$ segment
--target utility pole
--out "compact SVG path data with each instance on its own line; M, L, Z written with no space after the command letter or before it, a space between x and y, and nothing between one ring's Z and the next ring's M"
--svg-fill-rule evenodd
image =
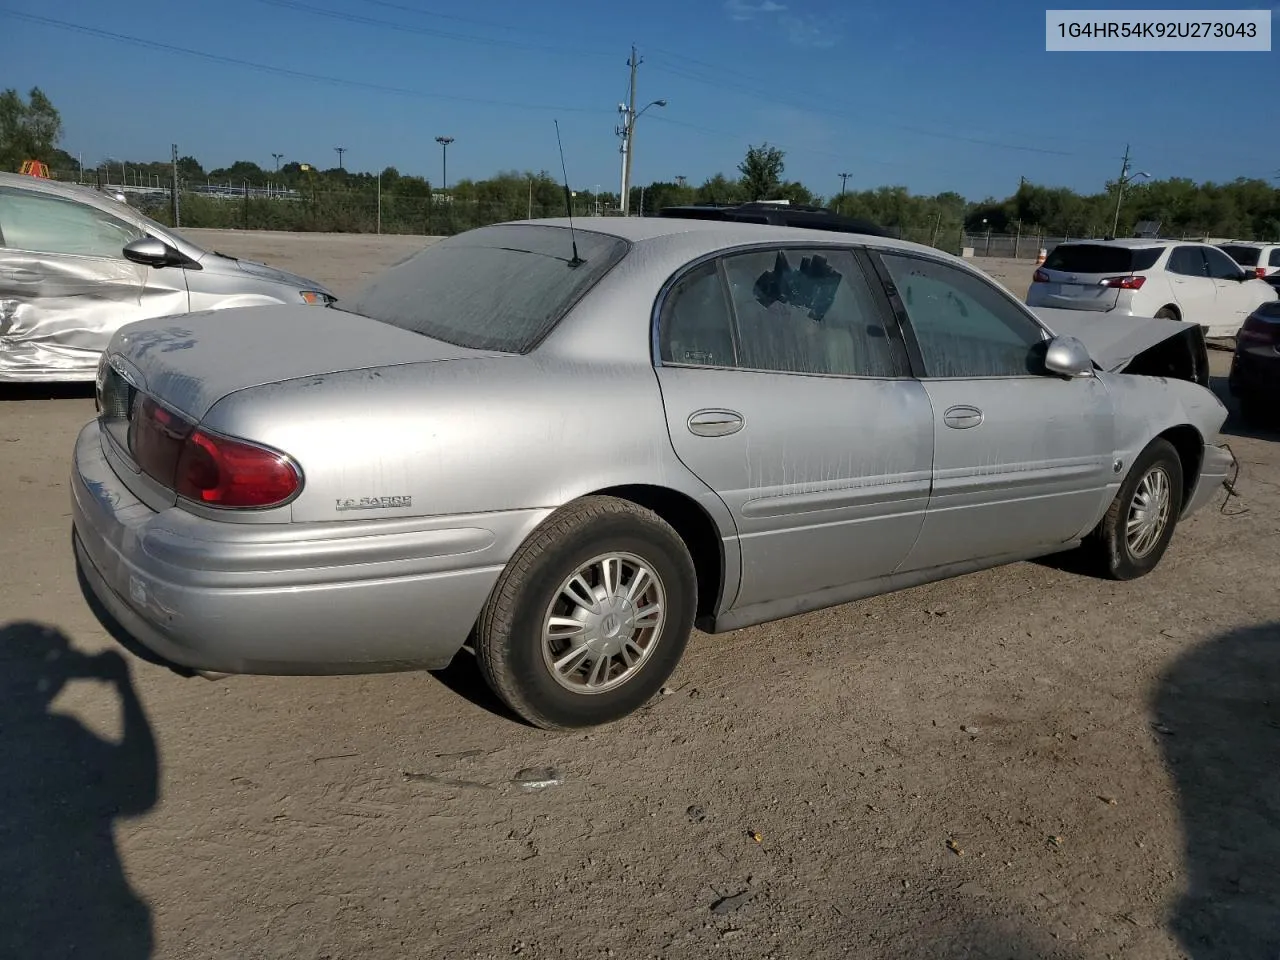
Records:
M381 231L381 173L379 173L377 179L377 195L376 233L380 235Z
M837 204L837 212L842 212L842 203L846 192L847 180L853 175L843 172L838 174L838 175L842 182L841 190Z
M626 133L623 140L624 157L622 191L620 200L622 216L630 215L629 193L631 181L634 130L636 113L636 84L637 72L640 60L637 56L635 45L633 43L628 64L630 69L629 92L629 102L626 117Z
M1117 185L1117 199L1111 235L1114 238L1118 229L1118 222L1124 189L1135 177L1149 178L1150 174L1143 172L1139 172L1130 177L1128 173L1130 163L1129 144L1126 144L1125 152L1122 163L1122 170Z
M280 153L271 153L275 161L275 169L277 173L279 172L281 160L283 159L284 154Z
M174 228L180 227L179 188L178 149L177 144L172 144L171 148L172 156L172 174L171 207Z
M334 149L338 156L338 164L339 170L345 173L345 169L343 165L343 155L346 151L347 148L343 147L335 147Z
M644 61L638 57L634 44L631 48L631 55L627 63L630 69L628 103L619 105L618 109L623 118L623 124L615 131L622 139L622 177L619 206L621 215L629 216L632 167L636 121L652 106L667 107L667 100L663 99L653 101L637 112L636 107L636 78L638 66Z
M533 179L530 177L528 191L528 198L527 219L532 220Z

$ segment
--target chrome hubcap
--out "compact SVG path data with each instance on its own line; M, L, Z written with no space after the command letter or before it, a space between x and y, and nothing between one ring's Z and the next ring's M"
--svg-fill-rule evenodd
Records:
M559 684L577 693L595 694L614 689L634 676L651 656L658 643L665 620L665 588L654 570L642 559L629 553L609 553L588 561L562 582L544 617L542 650L544 663Z
M1141 559L1150 553L1159 541L1167 525L1171 511L1170 480L1163 467L1157 466L1149 470L1139 483L1129 508L1126 525L1126 541L1130 552L1135 559Z

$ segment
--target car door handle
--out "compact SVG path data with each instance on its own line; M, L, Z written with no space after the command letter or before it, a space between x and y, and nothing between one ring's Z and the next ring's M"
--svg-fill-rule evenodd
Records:
M949 408L945 411L943 419L947 426L956 429L966 429L980 425L984 419L984 414L978 408L966 405L958 405Z
M698 436L715 437L731 435L742 429L745 424L744 417L735 411L723 409L705 409L694 412L688 419L687 426L690 432Z

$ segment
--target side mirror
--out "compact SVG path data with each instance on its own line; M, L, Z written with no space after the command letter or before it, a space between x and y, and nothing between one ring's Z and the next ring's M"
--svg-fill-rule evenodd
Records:
M122 251L125 258L132 262L158 268L179 264L184 261L182 255L163 241L153 237L144 237L128 243Z
M1050 373L1072 379L1093 377L1095 372L1092 360L1084 344L1076 338L1061 336L1055 338L1049 343L1044 360L1044 365Z

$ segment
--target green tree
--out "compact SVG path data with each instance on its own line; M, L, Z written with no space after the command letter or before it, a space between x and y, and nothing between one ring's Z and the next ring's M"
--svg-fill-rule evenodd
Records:
M752 201L777 199L776 194L782 183L782 175L785 167L783 151L766 143L758 147L753 145L749 147L745 157L737 166L741 176L741 185L746 194L747 199Z
M59 112L39 87L32 87L25 102L15 89L7 89L0 93L0 169L17 173L23 161L30 159L50 163L56 160L57 146L62 134L62 123Z

